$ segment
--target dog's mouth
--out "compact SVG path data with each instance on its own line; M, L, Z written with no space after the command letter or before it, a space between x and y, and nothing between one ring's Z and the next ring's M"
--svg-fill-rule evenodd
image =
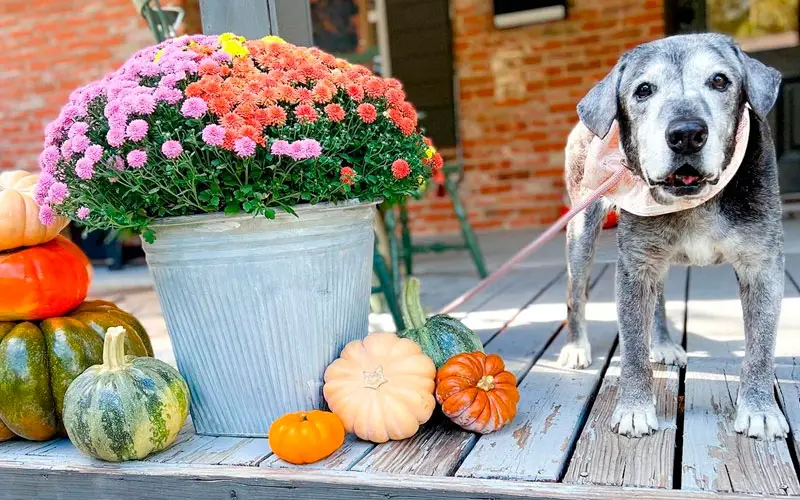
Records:
M677 196L687 196L696 194L708 183L708 179L694 167L688 163L684 163L677 170L670 174L662 181L655 184L671 194Z

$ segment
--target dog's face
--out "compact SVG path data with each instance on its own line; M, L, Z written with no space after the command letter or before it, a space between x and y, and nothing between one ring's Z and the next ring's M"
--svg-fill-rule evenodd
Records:
M629 167L649 184L654 198L661 203L668 203L676 197L702 197L720 178L722 171L731 159L738 122L745 102L749 102L757 115L764 116L774 104L780 83L780 73L745 55L728 36L710 34L671 37L642 45L623 55L612 72L591 90L577 108L583 123L598 136L604 137L615 119L619 121L621 142L629 161Z

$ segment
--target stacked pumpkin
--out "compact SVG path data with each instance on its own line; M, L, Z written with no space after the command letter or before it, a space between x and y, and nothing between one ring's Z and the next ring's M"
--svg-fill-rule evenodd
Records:
M59 217L53 225L42 225L34 191L39 176L21 171L0 173L0 442L16 437L40 441L67 433L78 448L95 457L116 461L142 457L167 446L173 441L188 412L188 388L174 369L153 359L138 361L153 356L153 350L146 331L135 317L107 301L85 301L93 271L88 259L76 245L58 234L69 222ZM97 382L112 376L122 378L112 385ZM111 413L99 400L115 400ZM144 386L154 388L144 395L136 393ZM112 437L103 422L116 427ZM106 387L116 388L113 394L101 394ZM147 431L159 439L137 435ZM119 408L124 408L124 415L112 415ZM148 425L148 419L158 422L158 426ZM137 374L125 373L136 366ZM146 409L144 416L137 413L137 409ZM125 351L135 357L124 358Z
M478 336L457 319L441 314L426 319L420 301L420 284L416 278L409 278L404 294L403 315L408 329L400 334L378 333L368 335L364 340L350 342L325 372L323 392L332 413L318 411L287 415L273 424L269 435L271 448L280 458L295 464L311 463L329 456L343 444L345 432L352 433L361 439L377 443L410 438L430 419L438 401L444 414L460 427L473 432L484 434L498 430L513 420L519 399L515 376L506 370L502 359L495 354L486 355Z

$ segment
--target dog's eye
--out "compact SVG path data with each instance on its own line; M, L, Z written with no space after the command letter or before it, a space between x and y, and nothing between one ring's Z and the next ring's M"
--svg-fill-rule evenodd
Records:
M723 91L727 89L731 83L729 79L724 75L720 73L716 73L718 74L713 75L710 81L712 87L717 90Z
M654 85L645 82L640 84L636 89L634 94L638 100L644 100L651 96L654 93L655 87Z

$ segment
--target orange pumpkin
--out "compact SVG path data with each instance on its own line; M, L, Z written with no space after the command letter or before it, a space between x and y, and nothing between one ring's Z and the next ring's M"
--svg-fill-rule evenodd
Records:
M0 321L33 321L63 315L79 306L87 296L92 273L92 269L87 258L75 244L60 235L54 239L41 245L0 253Z
M505 370L504 361L496 354L487 355L481 352L458 354L447 361L437 372L436 399L442 407L443 413L455 423L466 430L483 434L498 430L513 420L516 414L519 397L515 375Z
M55 223L50 226L43 225L39 220L39 209L32 196L40 175L18 170L3 172L0 176L0 251L41 244L51 240L69 223L65 217L57 217Z
M273 422L269 431L269 442L271 450L279 457L285 461L294 464L310 464L326 458L342 446L345 436L345 431L342 421L333 413L317 410L312 411L293 413L285 415Z

